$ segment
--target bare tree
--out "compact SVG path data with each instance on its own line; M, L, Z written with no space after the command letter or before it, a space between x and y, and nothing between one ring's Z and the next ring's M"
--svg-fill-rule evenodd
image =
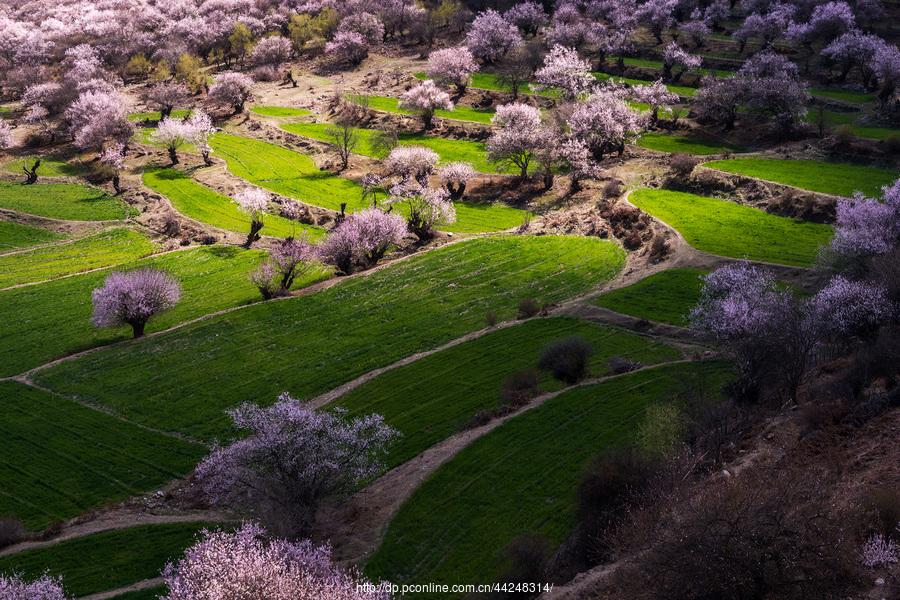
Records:
M341 171L348 167L350 155L356 147L359 141L359 137L353 120L348 118L341 118L336 121L326 132L341 161Z

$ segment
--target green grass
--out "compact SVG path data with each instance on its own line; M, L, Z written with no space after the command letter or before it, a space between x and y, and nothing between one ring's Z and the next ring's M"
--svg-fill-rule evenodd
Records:
M828 225L809 222L799 222L788 218L770 214L758 209L724 200L667 190L640 189L630 195L628 199L640 209L665 222L680 232L688 243L699 250L722 256L794 265L807 266L814 262L819 248L830 241L834 230Z
M900 136L900 129L883 126L872 126L858 123L860 119L863 115L859 112L842 112L826 110L824 113L824 119L829 128L833 129L843 126L847 126L855 137L877 140L883 140L893 136ZM805 115L804 120L812 125L817 126L819 117L817 111L811 110Z
M736 147L727 143L703 139L691 136L653 132L649 132L642 135L635 144L641 147L661 152L694 154L695 155L708 155L739 151Z
M91 291L101 286L112 270L103 270L29 287L0 291L0 322L4 323L5 334L0 340L0 376L14 375L68 354L131 337L131 328L94 328L90 321L92 312ZM170 253L119 266L117 270L145 267L159 268L167 271L181 283L183 297L173 309L150 319L146 332L159 331L222 309L252 303L262 298L247 276L262 261L265 252L256 250L246 251L233 247L212 246ZM294 285L296 289L327 277L329 272L323 267L298 278Z
M37 158L41 158L41 164L37 171L40 182L40 177L55 177L78 176L84 172L84 168L80 166L58 159L50 157L43 157L30 156L13 159L3 163L3 170L6 172L24 176L23 168L27 166L30 170Z
M541 302L555 302L583 293L613 276L621 268L625 253L614 244L593 238L544 236L502 236L465 241L416 256L365 277L347 280L315 294L259 304L118 348L104 349L35 374L40 383L57 391L101 404L138 422L209 438L229 431L229 422L223 411L244 401L271 402L284 390L302 399L320 394L373 369L439 345L483 326L486 312L493 311L502 319L512 318L519 300L530 296Z
M596 304L614 311L639 318L681 326L688 325L687 317L690 311L698 302L702 285L701 277L707 272L697 269L670 269L652 275L632 285L603 294L596 300Z
M463 106L456 106L453 111L441 110L435 110L435 117L452 120L489 124L494 114L492 109L480 109ZM367 104L368 108L378 111L415 116L416 112L398 107L399 100L396 98L380 96L350 96L351 100L363 104Z
M139 143L159 148L166 148L165 144L153 140L151 135L156 131L156 127L145 126L136 128L133 139ZM183 143L177 150L177 154L198 154L198 149L193 143Z
M456 202L457 219L455 223L440 227L445 231L457 233L473 233L508 230L522 224L527 211L498 204L491 204L467 202ZM401 145L418 145L430 148L439 154L442 164L457 161L467 162L477 170L483 172L494 172L494 165L487 161L483 142L448 139L418 134L405 133L400 135L399 141ZM330 138L327 132L330 125L325 123L292 123L281 126L287 132L321 141L330 142ZM358 154L379 158L385 157L385 153L376 148L374 142L377 130L357 128L356 133L359 140L354 152ZM398 207L405 214L403 205Z
M274 117L279 118L308 116L312 114L310 110L301 108L297 108L277 106L263 106L257 105L250 108L252 113L262 116Z
M471 74L469 88L506 93L512 93L512 87L508 84L500 81L498 75L493 73L482 71ZM530 82L523 82L520 86L518 91L520 95L534 95L552 97L556 96L556 91L548 89L542 90L534 90L530 88ZM421 72L416 72L415 77L421 80L428 79L427 73Z
M148 111L144 112L137 112L128 114L128 119L133 122L152 121L157 122L161 120L162 118L160 111ZM183 119L190 115L191 109L173 109L170 115L171 118Z
M813 96L822 97L850 103L859 104L871 102L875 102L875 94L852 90L821 88L814 88L809 91Z
M620 77L602 72L592 72L592 74L598 81L610 81L627 84L632 86L641 85L647 85L654 82L651 80L646 80ZM697 89L693 87L670 84L665 85L669 91L684 98L690 98L696 95Z
M575 524L576 495L579 478L589 459L603 449L627 444L633 438L648 405L668 400L685 380L703 376L711 385L720 386L729 378L729 370L719 363L666 366L622 376L600 384L571 390L511 420L473 443L444 465L416 490L390 523L384 541L365 567L368 576L395 582L483 583L497 581L504 568L503 547L522 534L541 534L552 545L559 545Z
M143 184L168 198L176 210L188 217L211 225L218 228L244 234L248 233L250 228L250 216L241 211L233 200L197 182L184 172L172 168L147 170L143 175ZM271 214L265 216L262 234L277 237L297 236L303 234L313 240L323 237L325 231L317 226L304 224Z
M88 270L122 263L145 256L153 252L154 246L147 238L132 229L124 228L117 228L98 233L72 242L39 248L30 251L0 256L0 289L20 284L48 280Z
M227 162L228 169L232 174L271 191L313 205L339 211L341 203L346 203L349 210L361 209L365 204L362 199L362 188L356 183L319 169L311 158L303 154L272 144L244 137L217 133L210 140L215 153Z
M626 331L568 318L551 318L531 321L495 332L385 373L345 395L335 404L347 409L352 416L376 413L383 415L387 423L403 434L389 452L388 468L399 465L463 428L478 411L495 409L499 404L501 386L506 378L517 371L536 367L542 348L553 340L576 335L590 342L595 351L590 363L590 377L608 374L608 360L615 356L622 356L647 364L681 358L676 350L653 340ZM542 391L556 391L564 385L543 372L540 381Z
M704 166L730 173L754 177L817 192L850 197L856 191L861 191L871 197L881 197L881 187L891 184L899 174L891 169L860 165L809 160L796 160L746 157L708 162Z
M19 519L30 529L42 529L51 523L71 518L88 510L147 491L188 473L206 452L205 448L147 430L59 397L16 382L0 382L0 434L3 440L3 451L0 455L0 515L10 515Z
M661 71L663 70L663 61L656 59L651 59L635 57L623 57L623 63L628 66ZM717 77L726 77L733 75L733 71L701 67L696 69L690 69L688 72L714 76ZM615 64L619 57L613 56L608 59L611 64Z
M74 598L120 588L144 580L158 577L167 563L178 559L187 547L192 545L204 523L177 523L172 524L145 525L119 530L108 531L60 542L50 547L30 550L0 559L0 572L21 574L26 579L34 579L46 572L53 576L61 576L64 590Z
M488 161L484 142L468 140L459 140L409 133L401 133L398 138L400 145L414 145L427 147L438 153L441 164L459 161L470 163L478 172L492 173L497 171L495 164ZM289 123L281 126L285 131L308 138L331 143L328 131L332 125L327 123ZM358 141L354 153L377 158L384 158L388 153L377 147L375 143L378 131L374 129L355 128ZM515 169L507 172L517 172Z
M26 185L0 182L0 207L12 210L55 219L90 221L119 220L138 213L134 209L100 189L78 184L42 184Z
M21 224L9 221L0 221L0 251L5 251L18 248L33 246L63 239L65 236L45 229Z

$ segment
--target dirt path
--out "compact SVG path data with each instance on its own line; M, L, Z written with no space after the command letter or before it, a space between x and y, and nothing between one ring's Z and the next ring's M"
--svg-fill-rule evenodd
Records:
M506 422L564 393L580 387L594 385L633 373L655 369L665 366L695 362L687 359L667 362L645 367L625 374L588 379L564 389L540 395L516 411L493 420L485 425L457 433L429 448L416 457L391 470L337 507L323 507L317 515L316 538L330 539L336 560L357 563L368 557L380 544L389 524L402 505L427 478L467 446Z
M87 520L83 517L79 517L63 527L62 531L56 537L46 540L25 541L0 550L0 557L19 553L25 551L50 547L61 542L108 531L119 530L142 525L155 525L177 523L208 522L217 522L226 520L225 514L215 511L189 511L177 513L155 513L138 510L132 507L124 507L101 513Z
M163 585L165 582L161 576L156 578L144 580L121 588L106 591L82 597L78 600L107 600L129 592L139 591Z

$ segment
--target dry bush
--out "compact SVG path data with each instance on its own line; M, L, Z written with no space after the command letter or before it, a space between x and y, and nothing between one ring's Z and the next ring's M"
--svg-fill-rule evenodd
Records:
M485 322L488 327L492 327L496 325L499 319L497 314L494 310L489 310L485 315Z
M504 548L503 553L507 567L498 581L512 583L531 583L544 582L546 578L546 568L550 552L550 545L541 535L525 534L514 539ZM500 598L530 598L535 597L537 593L513 593L501 593Z
M543 350L539 359L538 365L541 369L550 371L554 378L569 384L574 384L588 375L588 361L593 352L591 344L579 336L572 336L549 343Z
M617 375L627 373L642 367L641 363L625 357L617 356L610 358L607 362L607 366L612 373Z
M681 183L686 184L688 181L694 169L700 162L697 158L691 155L682 153L677 153L672 155L669 161L669 166L675 178Z
M16 519L12 518L0 517L0 549L17 543L25 539L27 532L23 524Z
M538 373L533 369L526 369L512 374L503 383L500 392L501 401L505 407L514 408L520 407L539 394L540 390Z
M171 238L178 237L181 233L181 223L173 212L167 212L164 217L163 222L163 234Z
M650 247L650 253L649 257L652 262L656 263L662 261L668 256L670 249L669 245L665 238L660 235L655 235L652 240Z
M541 310L541 307L535 299L531 298L525 298L520 301L518 305L518 311L517 318L521 320L533 317L539 314Z
M621 181L615 179L607 182L603 188L603 197L607 200L615 199L621 196L623 192L623 186Z

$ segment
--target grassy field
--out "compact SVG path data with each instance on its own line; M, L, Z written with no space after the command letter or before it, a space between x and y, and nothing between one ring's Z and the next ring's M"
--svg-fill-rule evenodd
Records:
M30 251L0 256L0 289L20 284L48 280L97 268L119 264L145 256L153 252L154 244L140 233L128 228L114 228L72 242L38 248Z
M115 596L112 600L157 600L162 597L165 596L168 590L167 586L163 585L142 590L134 591Z
M128 114L128 119L133 122L152 121L160 121L162 117L160 111L148 111L144 112L137 112ZM173 109L170 115L173 118L183 119L190 115L191 109Z
M870 102L874 102L876 98L874 94L860 91L829 88L811 88L810 92L813 96L827 98L844 102L857 104L861 104Z
M31 529L41 529L54 522L67 519L107 503L122 500L135 494L148 491L176 477L185 475L206 452L205 448L149 431L70 401L12 381L0 382L0 431L3 441L3 451L0 455L0 515L13 515Z
M471 164L477 171L485 173L497 172L496 165L487 160L484 142L468 140L457 140L419 134L401 133L398 140L401 145L413 145L429 147L439 154L441 163L461 161ZM332 125L325 123L288 123L281 126L284 130L294 134L317 140L332 143L328 131ZM372 129L356 128L355 132L358 138L358 142L354 152L361 155L384 159L388 152L376 147L375 141L379 130Z
M0 207L12 210L55 219L90 221L118 220L137 213L134 209L100 189L78 184L41 184L27 185L0 182Z
M656 59L652 59L633 57L623 57L623 63L627 66L659 71L663 71L663 61ZM689 72L718 77L727 77L733 74L733 71L700 67L696 69L690 69ZM615 64L619 57L612 56L608 59L609 64Z
M192 219L209 224L218 228L244 234L248 233L250 228L250 217L231 199L197 182L184 172L166 168L146 171L143 175L143 183L151 189L167 197L177 211ZM317 226L300 223L274 214L265 215L262 235L282 237L305 235L313 241L324 236L324 230Z
M156 127L146 126L141 127L137 127L132 139L141 144L159 148L166 148L165 144L153 140L151 135L156 131ZM199 152L196 146L191 143L183 143L177 150L177 154L198 154Z
M834 230L828 225L809 222L800 222L725 200L666 190L640 189L631 194L628 199L640 209L665 222L680 232L689 244L700 250L717 255L791 265L809 266L814 261L819 248L830 241Z
M727 143L693 137L689 135L681 135L656 132L649 132L644 134L637 140L636 144L641 147L661 152L678 153L684 153L696 155L711 155L739 151L736 147Z
M575 524L576 492L580 475L589 459L604 448L620 446L631 441L648 405L669 399L686 379L705 376L710 385L720 386L730 374L722 364L696 364L662 367L622 376L600 384L571 390L510 421L471 444L429 478L402 507L389 526L384 541L365 567L369 576L398 583L415 582L470 583L497 581L503 568L502 549L520 534L541 534L552 546L560 544Z
M259 105L251 107L250 111L255 114L262 116L274 117L278 118L297 117L308 116L312 114L310 110L301 108L297 108L277 106L270 106Z
M101 285L112 270L104 270L28 287L0 292L0 322L4 322L7 335L0 338L0 376L10 376L72 353L130 337L130 328L94 328L90 322L92 310L91 291ZM247 276L262 260L264 251L246 251L233 247L212 246L170 253L123 265L119 268L151 267L166 270L181 283L182 298L176 307L152 319L147 326L147 332L158 331L212 312L261 300L259 292ZM295 281L295 290L328 276L328 271L322 267Z
M46 571L52 576L61 576L64 590L73 597L79 597L123 587L141 581L159 576L166 563L178 559L187 547L193 544L204 523L177 523L173 524L145 525L119 530L114 530L63 541L50 547L31 550L14 555L0 558L0 573L18 572L27 579L37 578Z
M789 160L747 157L707 162L704 166L723 171L762 179L813 191L841 196L851 196L856 191L861 191L871 197L880 197L882 187L891 183L898 177L897 172L890 169L846 163L837 163L809 160Z
M687 326L687 316L699 299L703 281L699 278L707 272L696 269L670 269L652 275L632 285L603 294L596 301L597 305L624 314L644 319L682 326Z
M363 208L362 188L354 182L318 169L313 160L306 155L272 144L244 137L224 134L217 134L211 137L211 144L216 154L225 160L231 173L261 187L282 195L310 204L339 211L341 203L346 203L349 210Z
M24 176L23 168L27 166L30 169L33 165L36 158L41 158L41 164L37 171L39 179L42 177L55 177L78 176L84 172L84 168L78 165L74 164L58 159L50 157L41 157L30 156L13 159L3 163L2 168L6 172Z
M435 117L452 120L464 121L489 124L494 114L494 110L486 109L480 109L463 106L456 106L453 111L441 110L435 110ZM350 99L355 102L366 105L373 110L414 116L417 112L400 108L398 98L379 96L351 96Z
M513 317L519 300L530 297L540 302L554 302L583 293L614 275L622 266L624 255L615 244L592 238L544 236L503 236L465 241L419 255L365 277L348 280L315 294L257 305L118 348L105 349L59 365L35 375L41 383L57 391L103 405L138 422L209 438L229 431L229 421L222 411L244 401L270 402L285 390L300 398L308 398L331 389L362 374L419 351L430 349L483 326L486 312L493 311L503 320Z
M883 140L893 136L900 136L900 129L884 126L874 126L861 124L863 113L857 112L842 112L826 110L823 115L828 128L833 130L843 126L848 127L854 136L868 139ZM809 110L803 120L817 127L819 116L816 110Z
M354 416L376 412L384 416L388 423L403 435L391 449L387 462L389 467L399 465L463 428L478 411L495 409L499 404L501 387L506 377L520 370L536 367L542 348L553 340L577 335L591 343L595 352L591 359L590 376L599 376L609 373L607 361L614 356L622 356L648 364L681 358L676 350L650 339L625 331L568 318L549 318L529 321L521 325L500 330L475 340L438 353L386 373L350 392L336 403ZM543 372L540 381L541 391L555 391L564 385Z
M45 229L21 224L9 221L0 221L0 252L4 251L47 243L64 239L65 236Z

